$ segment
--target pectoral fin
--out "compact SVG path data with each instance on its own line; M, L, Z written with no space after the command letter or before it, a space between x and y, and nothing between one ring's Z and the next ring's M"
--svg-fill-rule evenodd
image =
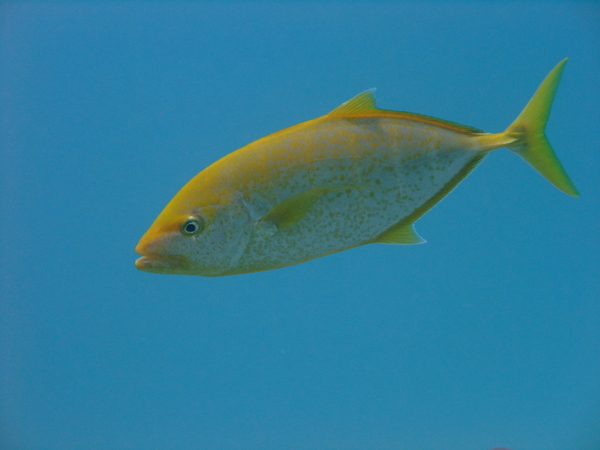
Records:
M396 244L419 244L427 242L422 237L417 234L412 223L407 224L402 224L398 226L394 226L385 231L374 240L371 242L375 243Z
M269 211L265 216L261 218L259 222L267 222L275 224L278 230L283 230L294 225L306 215L310 209L326 192L323 192L324 188L316 188L302 192L287 199L278 204Z
M330 193L344 191L349 191L353 189L360 189L360 186L352 186L345 185L341 186L334 186L315 188L297 194L281 202L274 207L263 217L259 220L258 225L266 223L271 223L276 225L278 230L284 230L293 226L299 222L310 210L316 202L324 196Z

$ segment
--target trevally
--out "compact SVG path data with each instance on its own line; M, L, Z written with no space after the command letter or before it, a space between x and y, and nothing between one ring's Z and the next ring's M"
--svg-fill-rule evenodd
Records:
M458 185L491 150L506 147L519 155L559 189L572 196L578 196L578 192L559 162L544 132L553 99L565 65L566 58L551 71L519 116L504 132L490 134L474 128L418 114L377 109L372 90L363 92L325 115L276 132L251 143L224 157L203 170L184 186L167 205L138 243L135 251L143 256L135 262L138 269L154 273L220 276L268 270L300 263L316 258L369 243L416 244L424 241L414 230L413 224Z

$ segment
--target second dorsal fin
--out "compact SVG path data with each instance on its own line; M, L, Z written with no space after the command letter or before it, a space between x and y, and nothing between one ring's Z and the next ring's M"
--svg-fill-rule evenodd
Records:
M374 93L376 89L372 88L359 94L337 107L328 114L330 116L343 116L354 115L370 111L377 110Z

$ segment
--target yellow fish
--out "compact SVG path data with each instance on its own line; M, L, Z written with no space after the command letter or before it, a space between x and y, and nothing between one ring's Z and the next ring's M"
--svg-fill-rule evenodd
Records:
M377 109L372 89L365 91L323 116L276 132L251 143L224 157L199 173L176 194L137 244L136 252L143 256L135 262L138 269L155 273L221 276L268 270L300 263L316 258L369 243L414 244L423 242L412 225L444 197L479 164L491 150L506 147L518 154L559 189L572 196L578 196L578 192L559 162L544 132L553 99L565 65L566 58L551 71L519 116L504 132L492 134L473 128L423 115Z

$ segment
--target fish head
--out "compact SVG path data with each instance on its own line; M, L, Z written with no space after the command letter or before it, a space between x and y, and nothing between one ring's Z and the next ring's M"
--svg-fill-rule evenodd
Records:
M246 239L240 238L247 234L250 227L248 216L236 201L231 201L231 196L217 194L210 188L191 181L171 200L137 244L135 251L142 256L135 264L138 269L153 273L216 276L224 275L243 251Z

